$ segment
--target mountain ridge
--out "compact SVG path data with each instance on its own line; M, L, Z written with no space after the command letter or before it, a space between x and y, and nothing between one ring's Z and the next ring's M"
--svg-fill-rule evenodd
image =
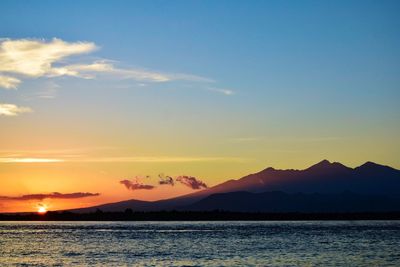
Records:
M290 169L281 170L269 167L258 172L247 175L239 179L231 179L204 190L173 198L155 201L143 201L134 199L84 208L70 210L76 212L89 212L99 209L106 211L121 211L127 208L137 211L171 210L180 207L189 206L211 195L219 193L227 193L241 191L246 191L252 193L259 193L275 191L280 191L291 194L298 193L313 194L311 193L330 194L338 194L345 191L349 191L355 194L396 196L400 196L400 171L391 167L374 163L369 161L357 167L353 168L348 167L338 162L331 162L327 160L323 160L303 170Z

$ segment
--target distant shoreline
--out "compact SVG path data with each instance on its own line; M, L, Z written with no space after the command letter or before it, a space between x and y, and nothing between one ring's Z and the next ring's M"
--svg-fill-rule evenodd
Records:
M323 220L400 220L400 212L368 212L346 213L298 213L294 212L284 213L250 213L240 212L218 211L170 211L148 212L134 212L130 211L120 212L104 212L100 211L92 213L51 212L44 214L31 213L17 214L0 214L0 221L300 221L304 220L308 221Z

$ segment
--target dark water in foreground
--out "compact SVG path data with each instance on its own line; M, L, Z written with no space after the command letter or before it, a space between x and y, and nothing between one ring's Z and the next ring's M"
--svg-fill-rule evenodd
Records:
M241 266L247 265L257 266L400 266L400 222L392 221L322 221L284 222L279 222L0 222L0 266L60 266L64 265L75 266Z

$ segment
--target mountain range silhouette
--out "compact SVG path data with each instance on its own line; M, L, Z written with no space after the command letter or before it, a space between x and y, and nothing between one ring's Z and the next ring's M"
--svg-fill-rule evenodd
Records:
M200 211L219 210L249 212L355 212L384 211L400 211L400 171L391 167L377 164L372 162L367 162L357 168L350 168L340 163L324 160L304 170L280 170L269 167L257 173L251 174L236 180L230 180L207 189L190 194L174 198L150 202L151 201L130 200L91 207L71 210L69 211L81 213L93 212L97 210L108 211L123 211L127 209L138 211L182 210L193 211Z

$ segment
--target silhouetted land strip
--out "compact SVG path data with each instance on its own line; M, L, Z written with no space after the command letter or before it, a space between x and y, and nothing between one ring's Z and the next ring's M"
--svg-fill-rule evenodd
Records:
M42 215L34 213L16 214L0 214L0 221L237 221L241 220L254 221L301 220L400 220L400 212L380 212L372 213L368 212L350 213L256 213L238 212L216 211L208 211L204 212L200 211L170 211L148 212L133 212L131 209L124 212L103 212L99 210L91 213L51 212Z

